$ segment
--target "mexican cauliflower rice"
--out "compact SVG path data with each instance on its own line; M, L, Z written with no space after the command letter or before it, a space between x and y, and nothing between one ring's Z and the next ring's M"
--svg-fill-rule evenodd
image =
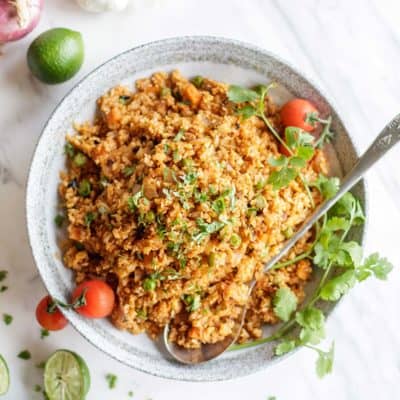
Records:
M77 282L96 277L107 281L115 290L117 302L111 318L115 326L135 334L145 332L155 338L167 323L171 323L170 339L182 346L196 348L202 343L214 343L232 333L234 318L239 315L242 305L248 302L249 310L238 342L261 337L263 325L280 322L273 309L272 299L278 288L287 286L294 292L300 303L304 297L304 288L313 271L308 258L265 274L261 273L264 263L278 252L283 242L314 209L309 197L299 178L280 190L275 190L266 182L273 168L267 161L279 155L277 142L262 120L256 117L242 119L236 112L236 106L227 99L228 85L198 76L190 82L176 70L169 74L161 72L136 82L136 92L127 87L117 86L97 100L98 112L95 122L75 125L76 134L67 136L66 152L68 156L66 171L62 172L59 191L68 219L68 240L63 248L65 265L74 271ZM302 170L303 176L310 181L327 172L327 162L321 150L316 150L315 156ZM277 108L268 97L265 104L267 117L278 131L282 131ZM314 233L310 232L290 252L284 260L291 259L311 246ZM248 285L255 275L259 281L248 300ZM322 200L319 190L310 188L316 205Z

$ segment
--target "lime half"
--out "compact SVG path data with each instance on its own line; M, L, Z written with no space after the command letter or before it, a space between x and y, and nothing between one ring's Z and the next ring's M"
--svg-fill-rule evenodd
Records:
M4 394L8 391L10 382L9 372L7 364L4 358L0 355L0 395Z
M50 356L46 363L44 373L44 388L49 400L84 400L89 389L90 385L90 375L89 370L84 360L75 353L67 350L58 350Z

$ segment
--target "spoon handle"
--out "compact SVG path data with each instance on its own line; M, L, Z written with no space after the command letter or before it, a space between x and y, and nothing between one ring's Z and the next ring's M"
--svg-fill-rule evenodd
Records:
M369 168L382 158L392 147L400 141L400 113L388 124L385 127L347 175L343 179L340 188L335 196L323 202L303 223L299 230L289 239L285 243L281 251L270 260L264 267L264 272L268 271L275 264L281 259L318 219L322 216L350 189L359 181Z

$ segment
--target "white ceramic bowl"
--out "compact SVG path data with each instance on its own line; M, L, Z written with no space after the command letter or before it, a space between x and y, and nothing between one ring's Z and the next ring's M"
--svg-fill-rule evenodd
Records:
M120 83L132 85L137 78L146 77L153 72L162 70L167 71L178 68L186 76L202 75L234 84L247 85L276 81L284 88L274 93L281 102L293 95L310 99L322 113L333 115L334 144L343 172L347 172L357 159L357 154L347 132L332 106L315 86L292 67L265 51L250 45L231 40L211 37L183 37L159 41L134 48L113 58L90 73L65 96L48 120L36 148L29 173L26 204L28 231L34 259L49 293L60 300L66 301L73 287L72 272L63 266L57 242L57 230L53 221L57 211L57 186L60 172L64 167L65 158L63 151L66 133L72 131L72 122L91 118L95 110L95 100L110 88ZM183 380L206 381L228 379L248 374L271 365L278 359L273 357L274 343L236 352L230 352L211 362L194 366L185 366L170 360L160 351L158 346L144 335L135 336L118 330L107 320L91 320L82 318L79 314L66 311L66 316L74 327L90 342L109 355L134 368L158 376ZM365 205L364 183L360 183L354 191ZM363 232L361 228L353 232L354 239L362 241ZM334 304L321 304L326 313L330 312ZM318 277L317 272L308 288L316 284Z

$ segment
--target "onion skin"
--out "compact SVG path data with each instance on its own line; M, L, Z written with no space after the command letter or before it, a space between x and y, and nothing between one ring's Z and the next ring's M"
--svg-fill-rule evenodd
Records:
M33 30L39 22L44 0L0 0L0 43L4 43L21 39Z

